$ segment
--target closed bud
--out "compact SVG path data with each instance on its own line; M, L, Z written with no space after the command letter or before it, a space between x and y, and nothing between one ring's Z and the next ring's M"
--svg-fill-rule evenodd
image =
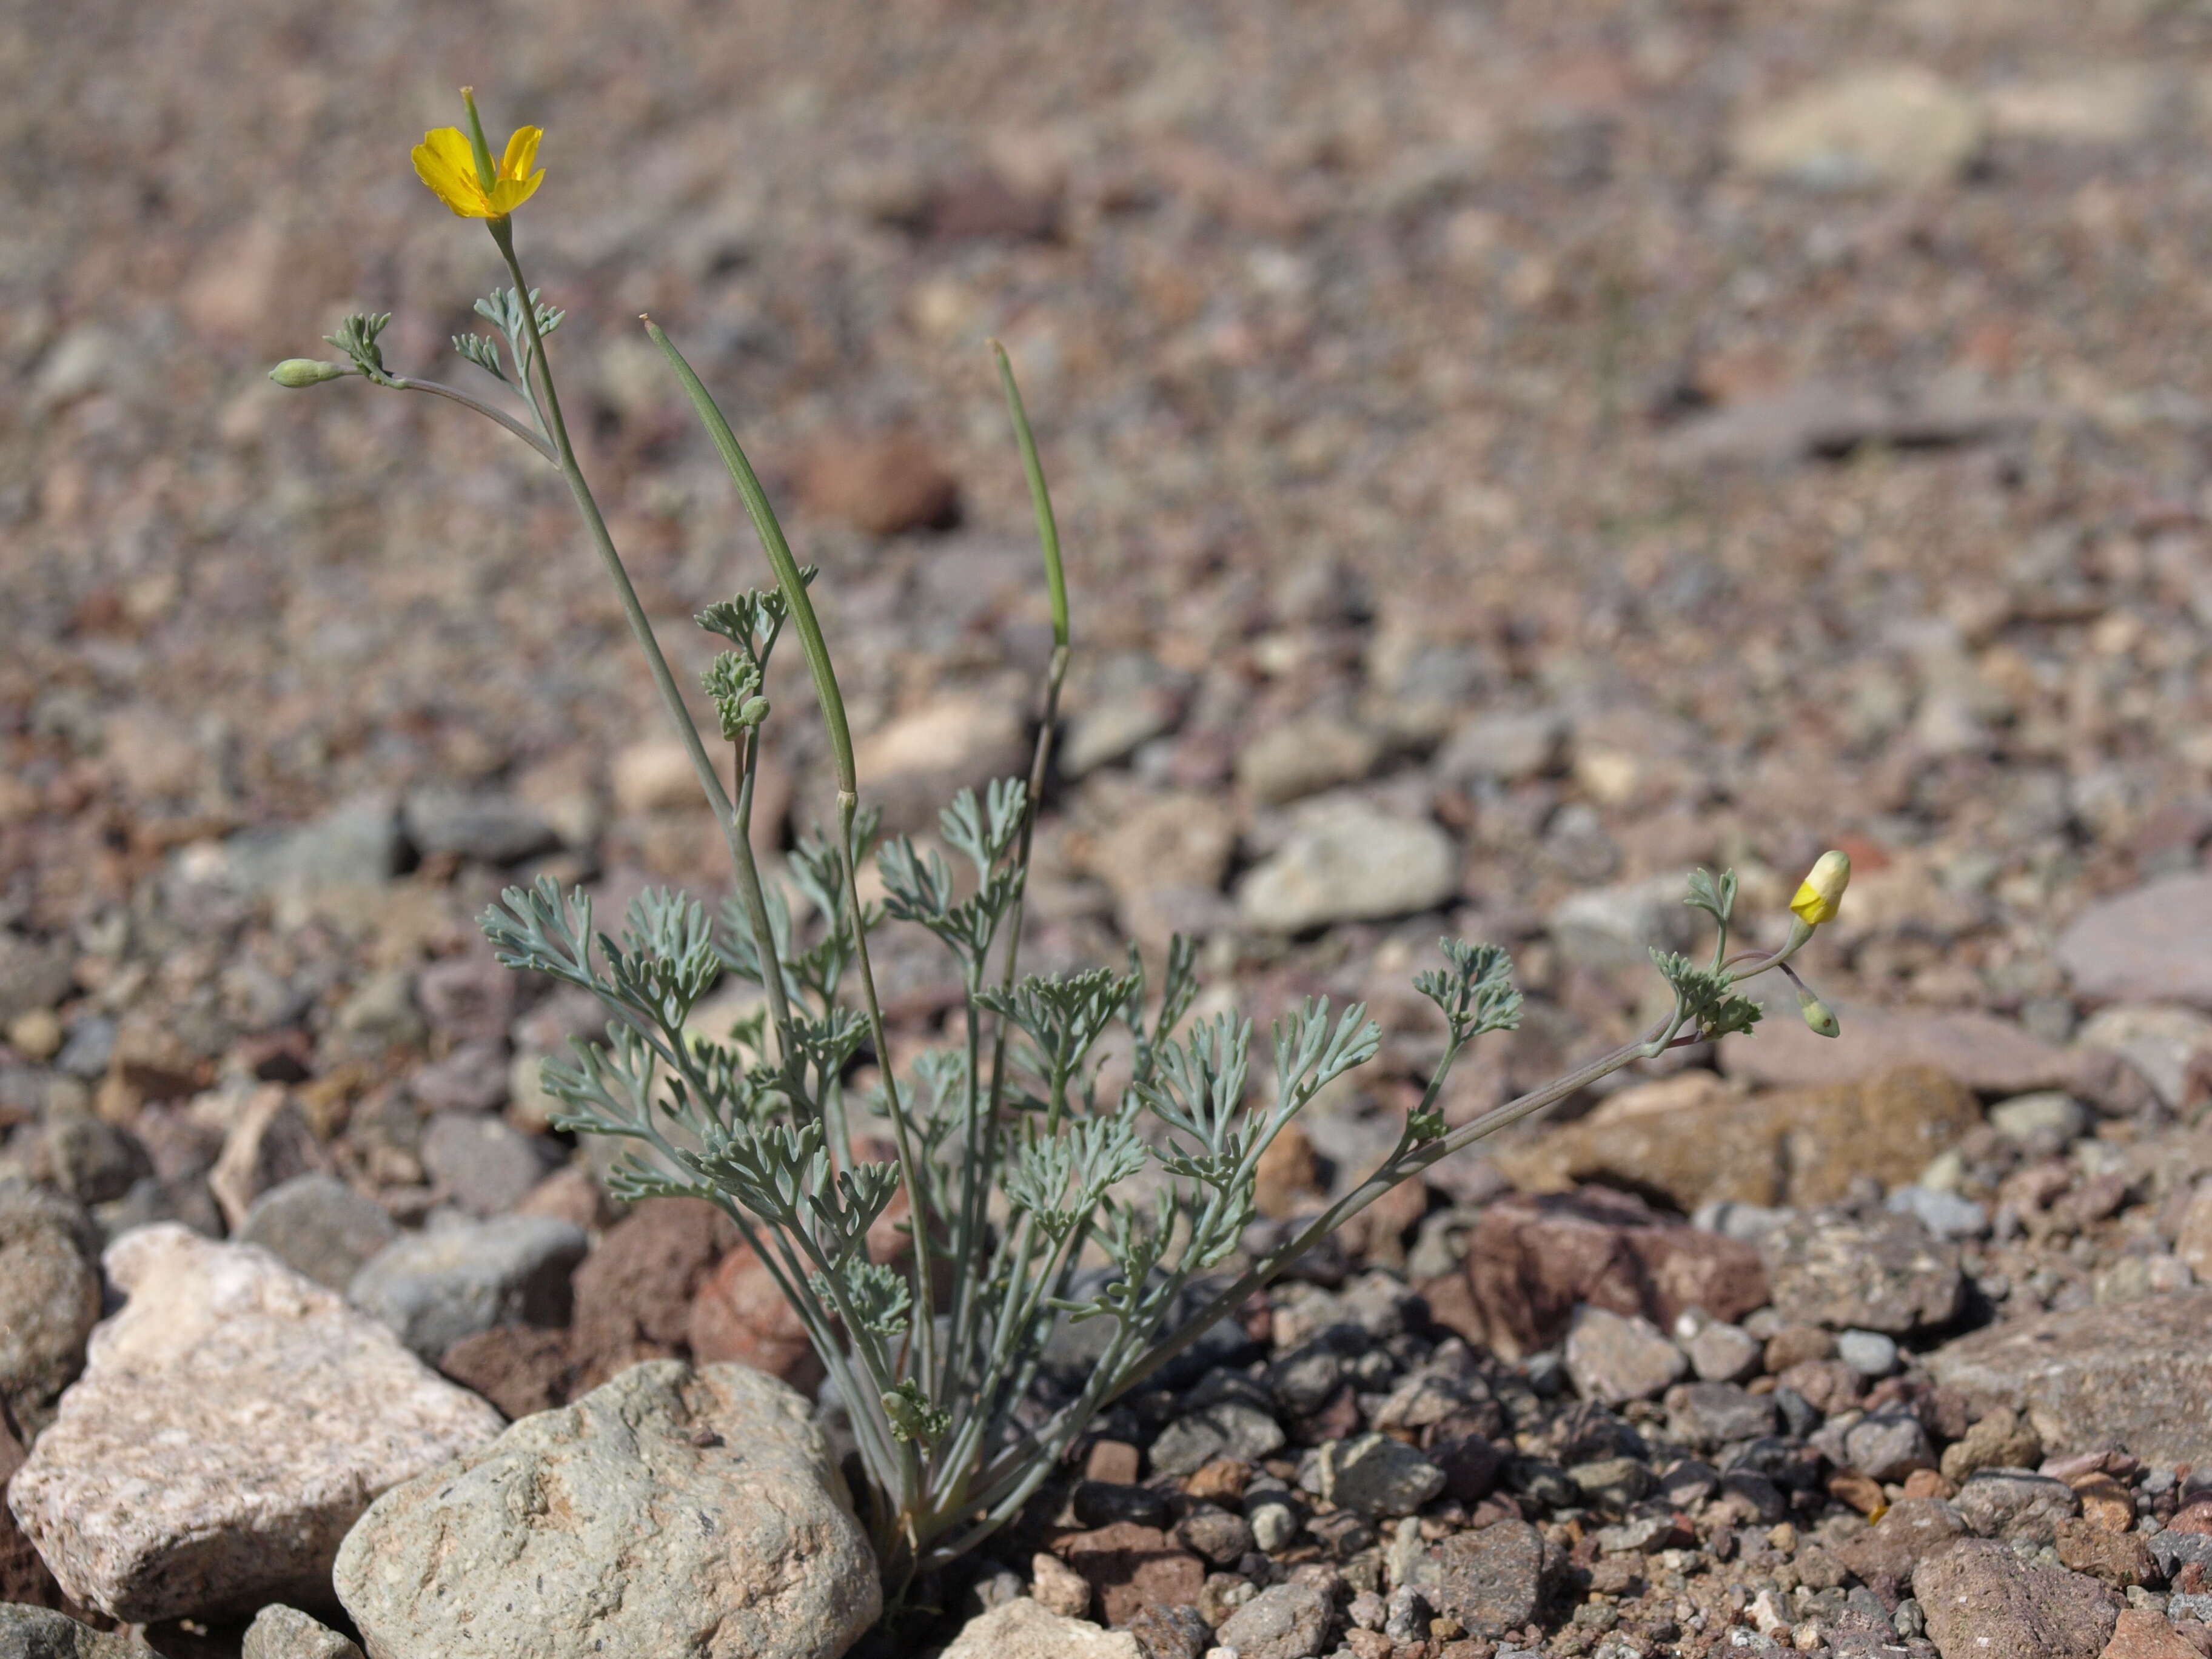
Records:
M1841 851L1831 849L1821 854L1799 887L1789 908L1808 925L1815 927L1835 917L1850 878L1850 866L1849 857Z
M1808 990L1801 988L1798 994L1802 1015L1809 1029L1823 1037L1835 1038L1840 1035L1840 1022L1832 1010L1821 1000Z
M339 364L317 360L295 358L283 361L269 371L268 378L281 386L289 389L301 389L344 377L352 371Z

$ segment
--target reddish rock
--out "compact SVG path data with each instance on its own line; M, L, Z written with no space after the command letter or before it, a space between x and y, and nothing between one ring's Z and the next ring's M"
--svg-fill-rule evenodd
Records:
M921 436L908 431L884 434L833 434L817 441L808 453L800 469L800 490L813 510L871 534L887 536L918 529L944 529L958 522L959 486Z
M1322 1195L1316 1152L1310 1137L1300 1124L1286 1124L1261 1154L1255 1169L1255 1204L1261 1217L1279 1220L1296 1214L1302 1200Z
M2073 1571L2087 1574L2123 1589L2150 1583L2156 1575L2156 1566L2143 1536L2134 1533L2117 1533L2085 1517L2066 1517L2055 1523L2055 1547L2061 1564Z
M663 1198L647 1200L612 1228L575 1273L571 1352L579 1370L580 1388L588 1390L645 1358L678 1358L690 1331L694 1298L721 1259L742 1243L737 1226L720 1210L702 1200Z
M2099 1659L2114 1629L2122 1598L2106 1585L2074 1571L2027 1565L2006 1543L1970 1539L1923 1559L1912 1574L1912 1592L1923 1608L1929 1635L1941 1652L1978 1655L1982 1659Z
M2118 1613L2110 1641L2104 1649L2100 1659L2203 1659L2198 1647L2174 1628L2163 1615L2152 1611L2130 1607Z
M749 1246L741 1243L729 1253L700 1287L690 1305L687 1334L696 1363L737 1362L763 1370L810 1395L826 1375L798 1316L789 1306L774 1278Z
M568 1403L574 1371L565 1331L524 1325L503 1325L465 1337L447 1350L437 1367L446 1376L486 1398L511 1421Z
M1091 1585L1108 1626L1127 1626L1144 1607L1195 1603L1206 1575L1202 1559L1172 1544L1163 1531L1132 1522L1125 1522L1061 1538L1053 1550Z
M1507 1197L1485 1209L1469 1240L1466 1269L1422 1286L1436 1320L1508 1358L1554 1345L1563 1338L1576 1306L1584 1303L1617 1314L1644 1316L1663 1329L1692 1305L1721 1320L1735 1320L1768 1301L1767 1281L1755 1249L1665 1218L1635 1198L1600 1187L1569 1194Z
M1934 1498L1907 1498L1881 1511L1879 1522L1867 1530L1839 1539L1827 1547L1831 1553L1892 1607L1903 1593L1918 1563L1950 1547L1969 1531L1965 1521L1950 1504ZM1830 1492L1859 1507L1856 1496L1836 1492L1837 1484L1846 1477L1841 1474L1830 1482ZM1866 1478L1851 1470L1848 1475L1863 1483ZM1872 1495L1878 1501L1881 1495L1877 1487Z

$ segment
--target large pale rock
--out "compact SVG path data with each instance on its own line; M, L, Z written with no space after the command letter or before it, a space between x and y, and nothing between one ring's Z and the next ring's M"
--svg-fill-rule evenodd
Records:
M1854 188L1881 185L1916 187L1939 184L1959 175L1976 157L1984 142L1987 121L1979 105L1932 71L1915 63L1862 69L1819 83L1777 105L1753 112L1737 125L1730 143L1735 161L1747 173L1819 188Z
M103 1265L130 1301L93 1334L86 1371L8 1488L9 1504L65 1591L78 1601L131 1622L243 1611L274 1600L324 1606L337 1542L378 1493L494 1437L501 1425L489 1405L430 1374L385 1329L254 1247L216 1243L173 1223L134 1231L109 1248Z
M1584 1120L1554 1129L1531 1145L1492 1154L1500 1170L1522 1190L1565 1191L1589 1182L1662 1194L1685 1212L1717 1200L1803 1207L1839 1201L1856 1176L1871 1175L1888 1188L1903 1185L1983 1120L1978 1103L1968 1089L1932 1066L1911 1066L1842 1085L1780 1091L1747 1099L1729 1094L1705 1073L1690 1073L1610 1099Z
M2079 995L2095 1002L2179 1003L2212 1010L2212 875L2185 873L2166 877L2088 906L2059 937L2055 955Z
M1247 925L1269 933L1296 933L1337 922L1406 915L1443 905L1457 892L1460 852L1450 836L1433 822L1391 815L1357 798L1328 796L1304 812L1285 844L1247 876L1237 891L1240 911Z
M2212 1419L2204 1407L2212 1393L2212 1288L2045 1315L1972 1333L1927 1355L1928 1368L1939 1382L1959 1389L1973 1400L2004 1404L2024 1413L2050 1453L2062 1453L2118 1444L2154 1464L2212 1464Z
M1833 1006L1844 1029L1841 1041L1821 1037L1805 1025L1786 987L1760 984L1768 1000L1768 1014L1752 1034L1727 1039L1720 1046L1718 1060L1729 1077L1772 1087L1813 1087L1859 1081L1909 1066L1933 1068L1980 1093L2000 1096L2075 1085L2082 1074L2082 1056L2043 1042L2012 1022L1975 1012L1945 1012L1838 1002Z
M568 1407L529 1418L448 1466L391 1491L368 1511L337 1554L334 1583L373 1659L422 1659L453 1652L453 1632L465 1626L471 1653L589 1659L836 1659L879 1614L878 1570L833 1458L803 1396L744 1367L654 1360L638 1365Z
M940 1659L1146 1659L1135 1636L1126 1631L1108 1631L1089 1621L1055 1614L1026 1595L1012 1600L969 1621Z

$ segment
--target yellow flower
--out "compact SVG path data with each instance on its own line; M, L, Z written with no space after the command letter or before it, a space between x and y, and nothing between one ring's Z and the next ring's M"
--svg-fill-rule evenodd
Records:
M1789 908L1808 926L1817 926L1833 918L1837 914L1848 883L1850 872L1850 858L1843 852L1831 849L1821 855L1802 881Z
M476 162L470 137L458 128L448 127L426 132L423 142L411 150L415 169L424 184L459 216L491 220L504 219L535 192L545 174L543 169L531 172L543 131L532 125L516 130L510 139L493 179L486 182Z

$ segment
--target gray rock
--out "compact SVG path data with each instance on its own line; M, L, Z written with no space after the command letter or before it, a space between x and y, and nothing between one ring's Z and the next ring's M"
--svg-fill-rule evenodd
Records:
M496 1440L381 1497L344 1540L332 1576L339 1596L374 1655L450 1653L453 1630L465 1626L477 1652L649 1659L680 1652L707 1659L821 1659L842 1653L880 1613L878 1570L833 1457L803 1395L771 1378L738 1365L691 1366L665 1359L638 1364L571 1406L518 1421Z
M1239 1401L1223 1401L1179 1418L1163 1429L1150 1449L1150 1465L1156 1474L1187 1475L1217 1456L1230 1456L1251 1463L1279 1449L1286 1443L1284 1431L1273 1418L1256 1407Z
M1910 1216L1918 1220L1935 1238L1960 1241L1985 1236L1990 1223L1984 1206L1952 1193L1937 1191L1915 1183L1894 1188L1886 1199L1886 1207L1893 1212Z
M395 968L379 972L364 980L338 1007L333 1023L335 1030L357 1048L371 1050L416 1045L426 1036L426 1025L413 1000L411 975L403 969Z
M1888 1507L1872 1528L1838 1538L1829 1547L1830 1553L1851 1572L1887 1596L1908 1585L1916 1565L1948 1549L1969 1531L1966 1522L1951 1504L1933 1498L1906 1498Z
M326 1600L331 1564L341 1538L379 1492L493 1437L501 1419L486 1402L431 1374L379 1327L255 1248L212 1243L177 1225L132 1232L106 1252L106 1273L130 1300L94 1334L85 1372L7 1488L17 1522L73 1600L130 1622L245 1612L273 1601Z
M1565 1367L1577 1391L1583 1398L1613 1404L1656 1396L1680 1377L1688 1367L1685 1356L1650 1321L1584 1305L1575 1313L1565 1346Z
M149 1154L135 1135L86 1113L70 1112L52 1114L42 1127L40 1152L46 1176L61 1192L86 1206L122 1199L137 1182L155 1173Z
M2023 1541L2039 1546L2055 1543L2057 1522L2080 1514L2079 1497L2063 1481L2027 1470L1990 1468L1975 1471L1961 1484L1953 1506L1977 1534L2008 1542Z
M2212 1466L2212 1418L2203 1407L2212 1394L2212 1347L2204 1336L2212 1327L2212 1287L2201 1287L2137 1300L2056 1312L1990 1328L1947 1344L1925 1357L1936 1382L1958 1389L1973 1401L2002 1404L2022 1412L2051 1455L2119 1443L2152 1464Z
M1851 1425L1844 1437L1848 1464L1879 1481L1898 1481L1915 1469L1935 1468L1935 1452L1920 1422L1908 1412L1891 1410L1874 1413Z
M1452 838L1431 821L1395 816L1356 797L1324 797L1301 811L1288 841L1247 876L1238 889L1239 911L1246 925L1268 933L1295 933L1341 921L1382 919L1435 908L1449 902L1459 887L1460 852Z
M1646 1465L1635 1457L1621 1455L1576 1463L1567 1470L1568 1477L1584 1499L1595 1506L1613 1512L1622 1512L1648 1494L1654 1486L1654 1477Z
M1571 963L1606 973L1636 968L1650 972L1650 948L1686 949L1695 943L1697 914L1681 902L1686 886L1682 877L1672 874L1575 893L1553 908L1547 927L1561 955Z
M1837 1356L1856 1373L1871 1379L1887 1376L1897 1368L1899 1351L1894 1339L1882 1333L1863 1330L1845 1330L1837 1339Z
M1899 1334L1947 1323L1958 1314L1965 1287L1953 1246L1935 1240L1909 1217L1886 1214L1864 1221L1804 1217L1775 1231L1759 1241L1776 1310L1784 1321L1841 1329L1854 1328Z
M461 1043L442 1060L417 1070L408 1080L408 1089L419 1104L433 1113L481 1113L494 1110L507 1100L510 1092L511 1062L503 1042L495 1040L480 1040Z
M1127 1631L1109 1632L1089 1621L1055 1614L1029 1597L1022 1595L969 1620L940 1659L1146 1659L1135 1636Z
M0 1400L32 1433L46 1425L54 1401L82 1366L87 1340L100 1316L100 1278L90 1260L91 1229L84 1210L64 1199L18 1182L0 1182Z
M310 823L280 829L257 829L240 832L225 843L226 874L231 885L247 893L277 896L326 887L378 887L388 883L398 872L402 852L400 825L393 802L387 797L365 796L346 802Z
M52 1061L56 1070L88 1081L104 1076L112 1061L118 1028L115 1020L103 1015L88 1014L76 1019L64 1046Z
M514 797L495 793L469 793L445 789L427 789L410 793L404 803L403 823L410 842L424 855L451 854L492 864L511 863L558 845L559 836L538 809Z
M270 1605L258 1613L243 1638L240 1659L363 1659L362 1650L357 1644L302 1612L281 1605Z
M415 1352L434 1360L462 1338L506 1322L557 1327L567 1323L572 1304L569 1277L587 1250L586 1235L571 1223L536 1216L512 1215L482 1223L459 1223L395 1241L362 1267L349 1285L348 1299L391 1328Z
M2146 1541L2153 1558L2169 1578L2177 1575L2185 1565L2194 1563L2212 1571L2212 1534L2185 1533L2164 1529L2149 1535Z
M1322 1447L1316 1466L1320 1497L1371 1518L1410 1516L1438 1494L1445 1484L1444 1472L1414 1448L1382 1433L1370 1433L1351 1439L1328 1443Z
M1141 1608L1128 1624L1128 1633L1136 1638L1143 1659L1200 1659L1213 1644L1213 1632L1197 1607L1189 1604L1150 1603Z
M1292 1581L1265 1589L1231 1614L1215 1632L1216 1644L1234 1650L1239 1659L1314 1659L1322 1653L1331 1613L1330 1600L1314 1586Z
M1705 1450L1771 1434L1777 1431L1778 1413L1771 1395L1753 1395L1734 1382L1703 1382L1678 1385L1666 1391L1668 1435Z
M1535 1620L1548 1586L1545 1545L1540 1534L1526 1522L1501 1521L1476 1531L1453 1534L1431 1547L1413 1563L1406 1579L1439 1614L1455 1618L1474 1637L1495 1638Z
M60 1613L40 1607L0 1602L0 1659L154 1659L153 1650L125 1632L101 1633Z
M1526 712L1511 711L1475 714L1455 729L1432 763L1438 780L1455 787L1478 781L1514 782L1550 771L1560 758L1566 727L1565 716L1553 709Z
M67 995L75 984L70 952L64 942L45 945L6 930L0 930L0 1027L33 1010L51 1009Z
M235 1237L238 1243L258 1245L299 1273L318 1284L343 1293L362 1266L398 1237L398 1231L382 1206L333 1175L311 1172L267 1190L256 1200Z
M1235 769L1238 787L1261 805L1279 805L1364 779L1382 757L1384 746L1375 734L1338 715L1311 712L1269 727L1249 740L1237 755Z
M2212 1010L2212 876L2192 872L2160 878L2125 893L2090 903L2060 936L2054 953L2079 996L2096 1003L2178 1003Z
M459 1208L479 1217L495 1216L514 1208L556 1164L544 1143L525 1134L500 1120L447 1112L434 1115L422 1133L419 1156L427 1172Z
M2122 1601L2116 1591L2094 1579L2060 1568L2027 1565L2008 1545L1968 1540L1922 1561L1913 1572L1911 1587L1937 1650L1949 1659L2098 1659L2112 1633Z
M1686 1345L1686 1352L1699 1379L1711 1382L1739 1382L1757 1375L1761 1367L1764 1345L1737 1325L1718 1321L1703 1325Z
M2191 1059L2201 1049L2212 1049L2212 1018L2195 1009L2170 1006L2120 1006L2095 1013L2075 1035L2075 1048L2086 1050L2101 1049L2120 1055L2142 1076L2160 1100L2177 1111L2185 1104L2189 1086L2188 1075Z

